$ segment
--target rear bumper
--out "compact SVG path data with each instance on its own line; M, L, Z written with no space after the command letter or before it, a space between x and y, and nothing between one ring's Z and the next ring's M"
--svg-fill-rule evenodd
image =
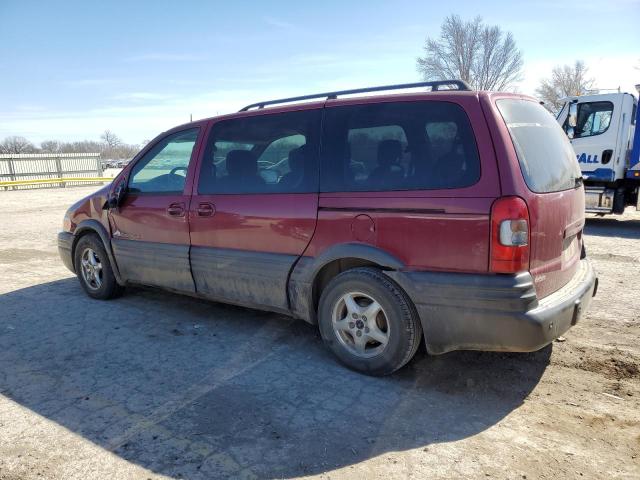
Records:
M58 235L58 251L61 258L64 264L70 271L75 273L72 256L72 249L74 237L72 233L66 232L59 232Z
M386 272L406 290L416 306L423 327L427 349L433 355L455 350L476 350L524 352L538 350L566 332L571 326L576 324L588 306L597 289L597 277L590 261L582 259L574 276L566 286L538 301L532 276L527 272L514 275L482 275L423 272Z

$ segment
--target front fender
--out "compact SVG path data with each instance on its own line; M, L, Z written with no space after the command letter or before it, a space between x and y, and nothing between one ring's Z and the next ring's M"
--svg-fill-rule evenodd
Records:
M91 232L96 233L101 239L110 262L115 277L118 284L124 285L111 247L110 236L103 224L97 220L93 219L87 219L82 221L76 226L72 247L72 258L75 258L75 248L80 237L85 234Z

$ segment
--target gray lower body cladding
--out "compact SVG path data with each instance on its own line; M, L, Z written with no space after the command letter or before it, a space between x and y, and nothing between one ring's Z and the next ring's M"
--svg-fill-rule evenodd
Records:
M540 349L564 333L577 322L597 289L597 277L589 260L583 258L572 280L559 290L541 300L537 299L533 279L528 272L512 275L480 275L449 273L392 271L386 273L402 286L415 304L422 323L427 350L434 355L456 350L476 350L526 352Z
M58 251L61 259L63 263L71 272L75 273L75 270L73 262L72 251L74 239L74 235L69 232L58 232Z
M191 269L198 294L223 301L260 308L266 307L270 310L288 311L287 283L290 270L298 257L293 255L258 252L230 249L202 247L193 246L191 250Z
M191 274L189 256L189 245L169 244L131 240L112 239L111 243L114 255L121 275L124 281L149 285L190 293L195 293L195 288Z
M423 327L427 349L433 355L455 350L532 351L540 349L564 333L577 322L597 289L597 278L589 259L582 259L574 276L567 285L541 300L537 298L533 279L528 272L511 275L499 275L390 270L384 272L405 290L415 305ZM112 242L115 257L125 280L203 296L216 300L285 313L315 323L315 307L313 303L313 286L314 258L227 249L192 247L187 246L118 240ZM74 235L62 231L58 236L59 253L65 266L73 271L72 247Z

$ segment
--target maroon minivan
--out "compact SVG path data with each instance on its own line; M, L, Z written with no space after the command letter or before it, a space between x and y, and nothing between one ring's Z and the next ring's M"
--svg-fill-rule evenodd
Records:
M575 325L597 289L597 278L583 248L584 194L580 170L569 142L553 117L532 98L514 94L470 91L465 82L454 80L343 91L252 104L237 113L193 122L167 131L148 144L111 183L68 209L58 241L62 261L76 274L88 295L102 300L116 296L126 284L142 284L239 305L284 313L317 325L325 342L346 366L373 375L389 374L410 361L422 339L431 355L462 349L505 351L534 351L546 345ZM429 86L430 91L361 97L352 94Z

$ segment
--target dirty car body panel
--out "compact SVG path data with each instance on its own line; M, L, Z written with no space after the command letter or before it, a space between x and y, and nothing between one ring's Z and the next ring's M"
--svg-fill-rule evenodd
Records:
M459 91L336 99L246 111L180 126L153 140L109 186L71 208L68 214L71 226L59 235L59 250L65 265L73 271L73 250L83 222L96 221L120 282L150 285L221 301L285 313L316 324L323 290L339 273L361 267L378 269L407 295L419 319L428 351L434 355L460 349L531 351L543 347L577 323L597 289L597 276L583 252L584 190L580 183L570 184L575 166L566 159L566 147L534 100L520 95ZM145 192L136 187L135 177L166 148L167 141L175 147L158 168L174 167L162 176L167 192ZM543 152L560 173L540 188L540 173L546 167L530 148L551 137ZM118 206L109 206L109 198L124 184L127 192ZM519 206L519 218L498 218L498 203L509 213ZM187 143L192 147L182 165L175 160ZM169 188L179 175L180 191ZM521 240L520 244L503 243L503 238Z

